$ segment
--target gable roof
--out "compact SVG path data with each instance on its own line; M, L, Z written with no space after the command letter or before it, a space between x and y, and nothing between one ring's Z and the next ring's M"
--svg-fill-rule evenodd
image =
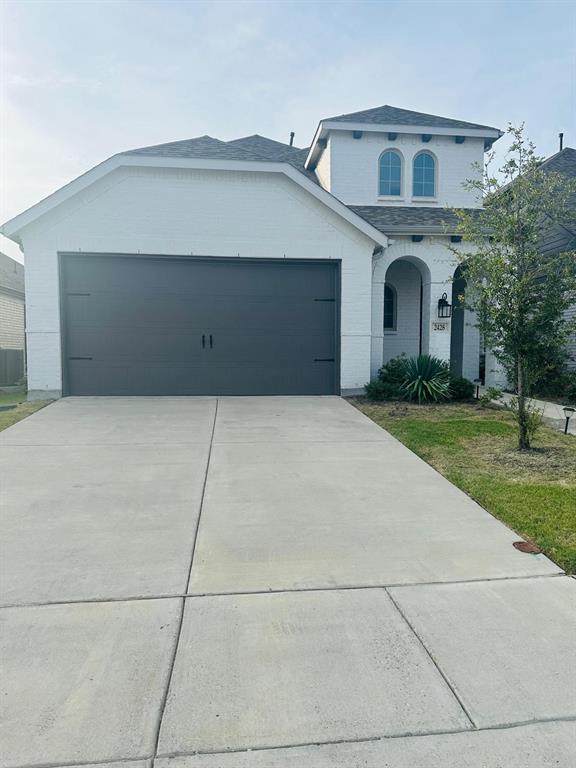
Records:
M457 230L458 219L455 213L450 209L419 206L360 206L350 205L350 209L381 231L388 234L455 234ZM480 216L482 209L467 209L471 214Z
M20 242L20 232L27 225L120 166L144 166L263 172L283 174L302 187L381 247L388 243L384 233L356 214L347 206L320 185L314 173L305 169L303 164L307 151L257 135L226 142L205 135L195 138L144 147L125 151L113 156L91 169L2 225L0 231L16 242Z
M200 158L246 160L260 160L264 158L231 143L224 142L210 136L206 135L199 137L139 148L123 152L124 155L137 155L161 157L186 158Z
M558 251L576 249L576 194L572 194L569 199L566 217L555 224L565 232L561 235L553 232L554 227L544 227L541 245L543 250L550 250L554 240L554 249ZM547 172L558 173L571 179L576 179L576 149L567 147L543 161L541 169Z
M576 178L576 149L570 147L566 147L543 161L541 168L548 171L561 173L572 178Z
M352 113L348 113L324 119L333 122L357 122L375 124L384 124L431 127L474 129L486 129L492 131L499 130L494 127L457 120L415 111L398 108L390 105L385 105Z
M304 167L305 162L309 149L305 148L303 149L279 142L257 134L237 139L227 142L228 146L235 146L270 160L278 162L287 162L316 183L319 183L315 174Z

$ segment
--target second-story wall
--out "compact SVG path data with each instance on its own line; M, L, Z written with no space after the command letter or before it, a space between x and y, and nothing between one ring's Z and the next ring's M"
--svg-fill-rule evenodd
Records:
M466 137L464 143L456 144L454 136L432 135L430 142L423 142L420 134L398 134L397 140L389 141L387 133L364 132L360 139L354 139L351 131L331 131L329 139L329 147L320 159L317 172L322 185L347 205L396 205L478 207L482 204L477 193L463 188L462 182L479 175L473 164L483 162L484 143L482 138ZM414 197L412 193L412 169L414 157L422 151L429 151L436 159L436 194L434 199ZM379 158L386 149L396 149L403 159L402 178L402 192L400 196L384 197L379 196Z

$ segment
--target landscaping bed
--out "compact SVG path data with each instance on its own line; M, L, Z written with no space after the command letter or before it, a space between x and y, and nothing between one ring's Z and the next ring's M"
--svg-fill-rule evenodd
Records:
M45 400L26 402L26 391L7 392L0 390L0 432L47 405L51 401Z
M430 405L420 405L404 402L375 402L362 398L351 398L352 404L393 435L496 517L537 546L549 557L569 573L576 573L576 440L542 425L535 438L533 451L517 451L517 430L509 412L480 407L475 403L453 403Z

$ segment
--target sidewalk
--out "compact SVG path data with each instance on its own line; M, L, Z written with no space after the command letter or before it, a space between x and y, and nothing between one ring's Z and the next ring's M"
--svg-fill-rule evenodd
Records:
M543 413L543 421L557 430L564 431L565 425L565 418L562 406L556 403L535 399L530 399L531 406ZM513 399L514 395L504 392L499 399L494 401L506 405ZM576 435L576 412L569 422L568 434ZM480 395L486 391L486 387L480 387Z

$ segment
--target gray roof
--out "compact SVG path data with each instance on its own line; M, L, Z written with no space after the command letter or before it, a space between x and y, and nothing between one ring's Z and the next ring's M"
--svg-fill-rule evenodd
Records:
M15 292L24 296L24 266L20 263L5 254L0 252L0 291L5 288L10 292Z
M326 120L344 122L360 122L374 124L385 124L462 129L472 129L498 131L499 129L489 126L462 121L394 107L389 105L384 105L379 107L323 119Z
M308 151L273 140L256 134L226 142L217 139L207 135L190 139L145 147L127 151L122 154L183 158L228 159L235 160L285 162L291 165L312 180L318 184L315 174L305 169L304 164Z
M442 233L452 234L456 232L458 220L454 212L446 208L436 208L420 206L361 206L349 205L350 209L377 229L386 234L406 232L415 234ZM480 215L482 209L467 209Z
M132 155L141 155L167 157L184 158L227 159L244 160L261 160L265 158L255 156L254 153L206 135L190 139L145 147L127 151L121 154Z
M542 163L541 167L544 171L558 173L571 179L576 179L576 149L567 147L548 158ZM565 218L559 223L562 228L568 232L572 237L566 238L565 249L572 249L575 247L574 238L576 238L576 194L571 194L569 200Z
M276 162L287 162L315 182L318 183L316 175L312 172L305 169L304 164L309 150L306 148L302 149L255 134L255 135L245 137L233 140L227 143L230 146L235 146L258 155L262 158Z
M561 173L572 178L576 178L576 149L567 147L548 158L542 163L542 169L549 171Z

